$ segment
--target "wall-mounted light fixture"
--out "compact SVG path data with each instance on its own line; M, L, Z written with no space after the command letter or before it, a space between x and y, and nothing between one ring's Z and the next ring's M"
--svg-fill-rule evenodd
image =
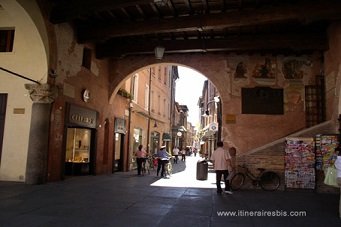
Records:
M208 117L209 116L209 112L208 105L211 103L216 102L214 103L219 103L220 101L220 97L219 96L215 96L213 100L209 101L206 106L206 110L205 113Z
M154 127L155 128L157 128L157 122L155 120Z
M155 56L156 59L160 60L162 59L164 54L165 48L161 46L156 46L154 50Z

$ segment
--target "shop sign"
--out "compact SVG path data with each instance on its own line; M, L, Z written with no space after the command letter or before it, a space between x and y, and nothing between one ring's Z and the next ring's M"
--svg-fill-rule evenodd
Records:
M88 109L73 105L70 105L69 109L68 122L68 123L73 125L85 127L90 128L96 128L97 122L97 112L93 110Z
M115 133L119 133L126 134L126 129L125 120L120 118L115 118Z
M225 117L225 123L228 124L235 124L236 122L236 115L234 114L226 114Z
M171 135L168 133L163 133L162 138L163 141L171 141Z

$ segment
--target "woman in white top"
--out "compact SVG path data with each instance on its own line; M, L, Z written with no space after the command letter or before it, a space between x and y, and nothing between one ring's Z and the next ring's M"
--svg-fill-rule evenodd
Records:
M335 150L335 152L338 152L338 155L336 160L334 164L336 169L337 169L337 182L340 187L340 194L339 211L339 216L341 220L341 147L337 147Z

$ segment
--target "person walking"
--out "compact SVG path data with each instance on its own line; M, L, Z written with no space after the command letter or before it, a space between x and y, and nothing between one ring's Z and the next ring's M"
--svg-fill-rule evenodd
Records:
M181 155L182 159L180 160L185 161L186 159L186 151L183 147L183 149L181 149L180 153L181 151Z
M157 177L159 174L161 168L161 177L165 177L165 166L169 161L171 155L166 151L166 146L161 146L160 150L157 155L159 159L161 165L158 165L157 173Z
M174 164L177 164L178 160L179 151L178 147L174 147L173 152L172 150L174 157Z
M145 162L147 154L147 152L143 149L143 145L139 145L137 151L135 153L137 165L137 174L140 175L141 175L141 173L143 162Z
M213 153L211 156L211 161L213 162L213 166L216 173L216 181L217 193L220 194L222 193L221 182L222 175L223 177L225 185L225 190L223 191L227 194L232 194L228 178L229 171L227 170L231 168L231 158L229 152L223 148L223 142L218 140L217 144L217 148Z
M335 161L334 165L337 171L337 182L340 188L340 192L339 209L339 217L341 220L341 148L339 147L337 147L336 150L338 152L337 157Z

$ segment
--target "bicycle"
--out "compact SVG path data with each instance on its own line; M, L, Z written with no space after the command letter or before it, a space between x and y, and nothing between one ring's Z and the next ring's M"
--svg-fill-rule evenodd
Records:
M245 178L247 177L252 180L253 185L258 186L260 186L263 190L268 191L274 191L278 189L280 185L280 178L278 174L272 171L267 171L266 169L262 168L258 168L256 169L260 172L257 176L253 175L248 168L244 165L239 165L237 166L245 170L245 174L244 172L238 172L231 178L231 182L230 182L232 190L238 190L243 186L245 182Z
M141 171L143 175L147 173L150 174L150 169L152 165L150 163L150 158L145 158L145 159L142 163L142 167Z
M168 163L166 163L164 169L165 167L165 177L171 177L173 169L172 168L171 159L173 158L170 158Z

